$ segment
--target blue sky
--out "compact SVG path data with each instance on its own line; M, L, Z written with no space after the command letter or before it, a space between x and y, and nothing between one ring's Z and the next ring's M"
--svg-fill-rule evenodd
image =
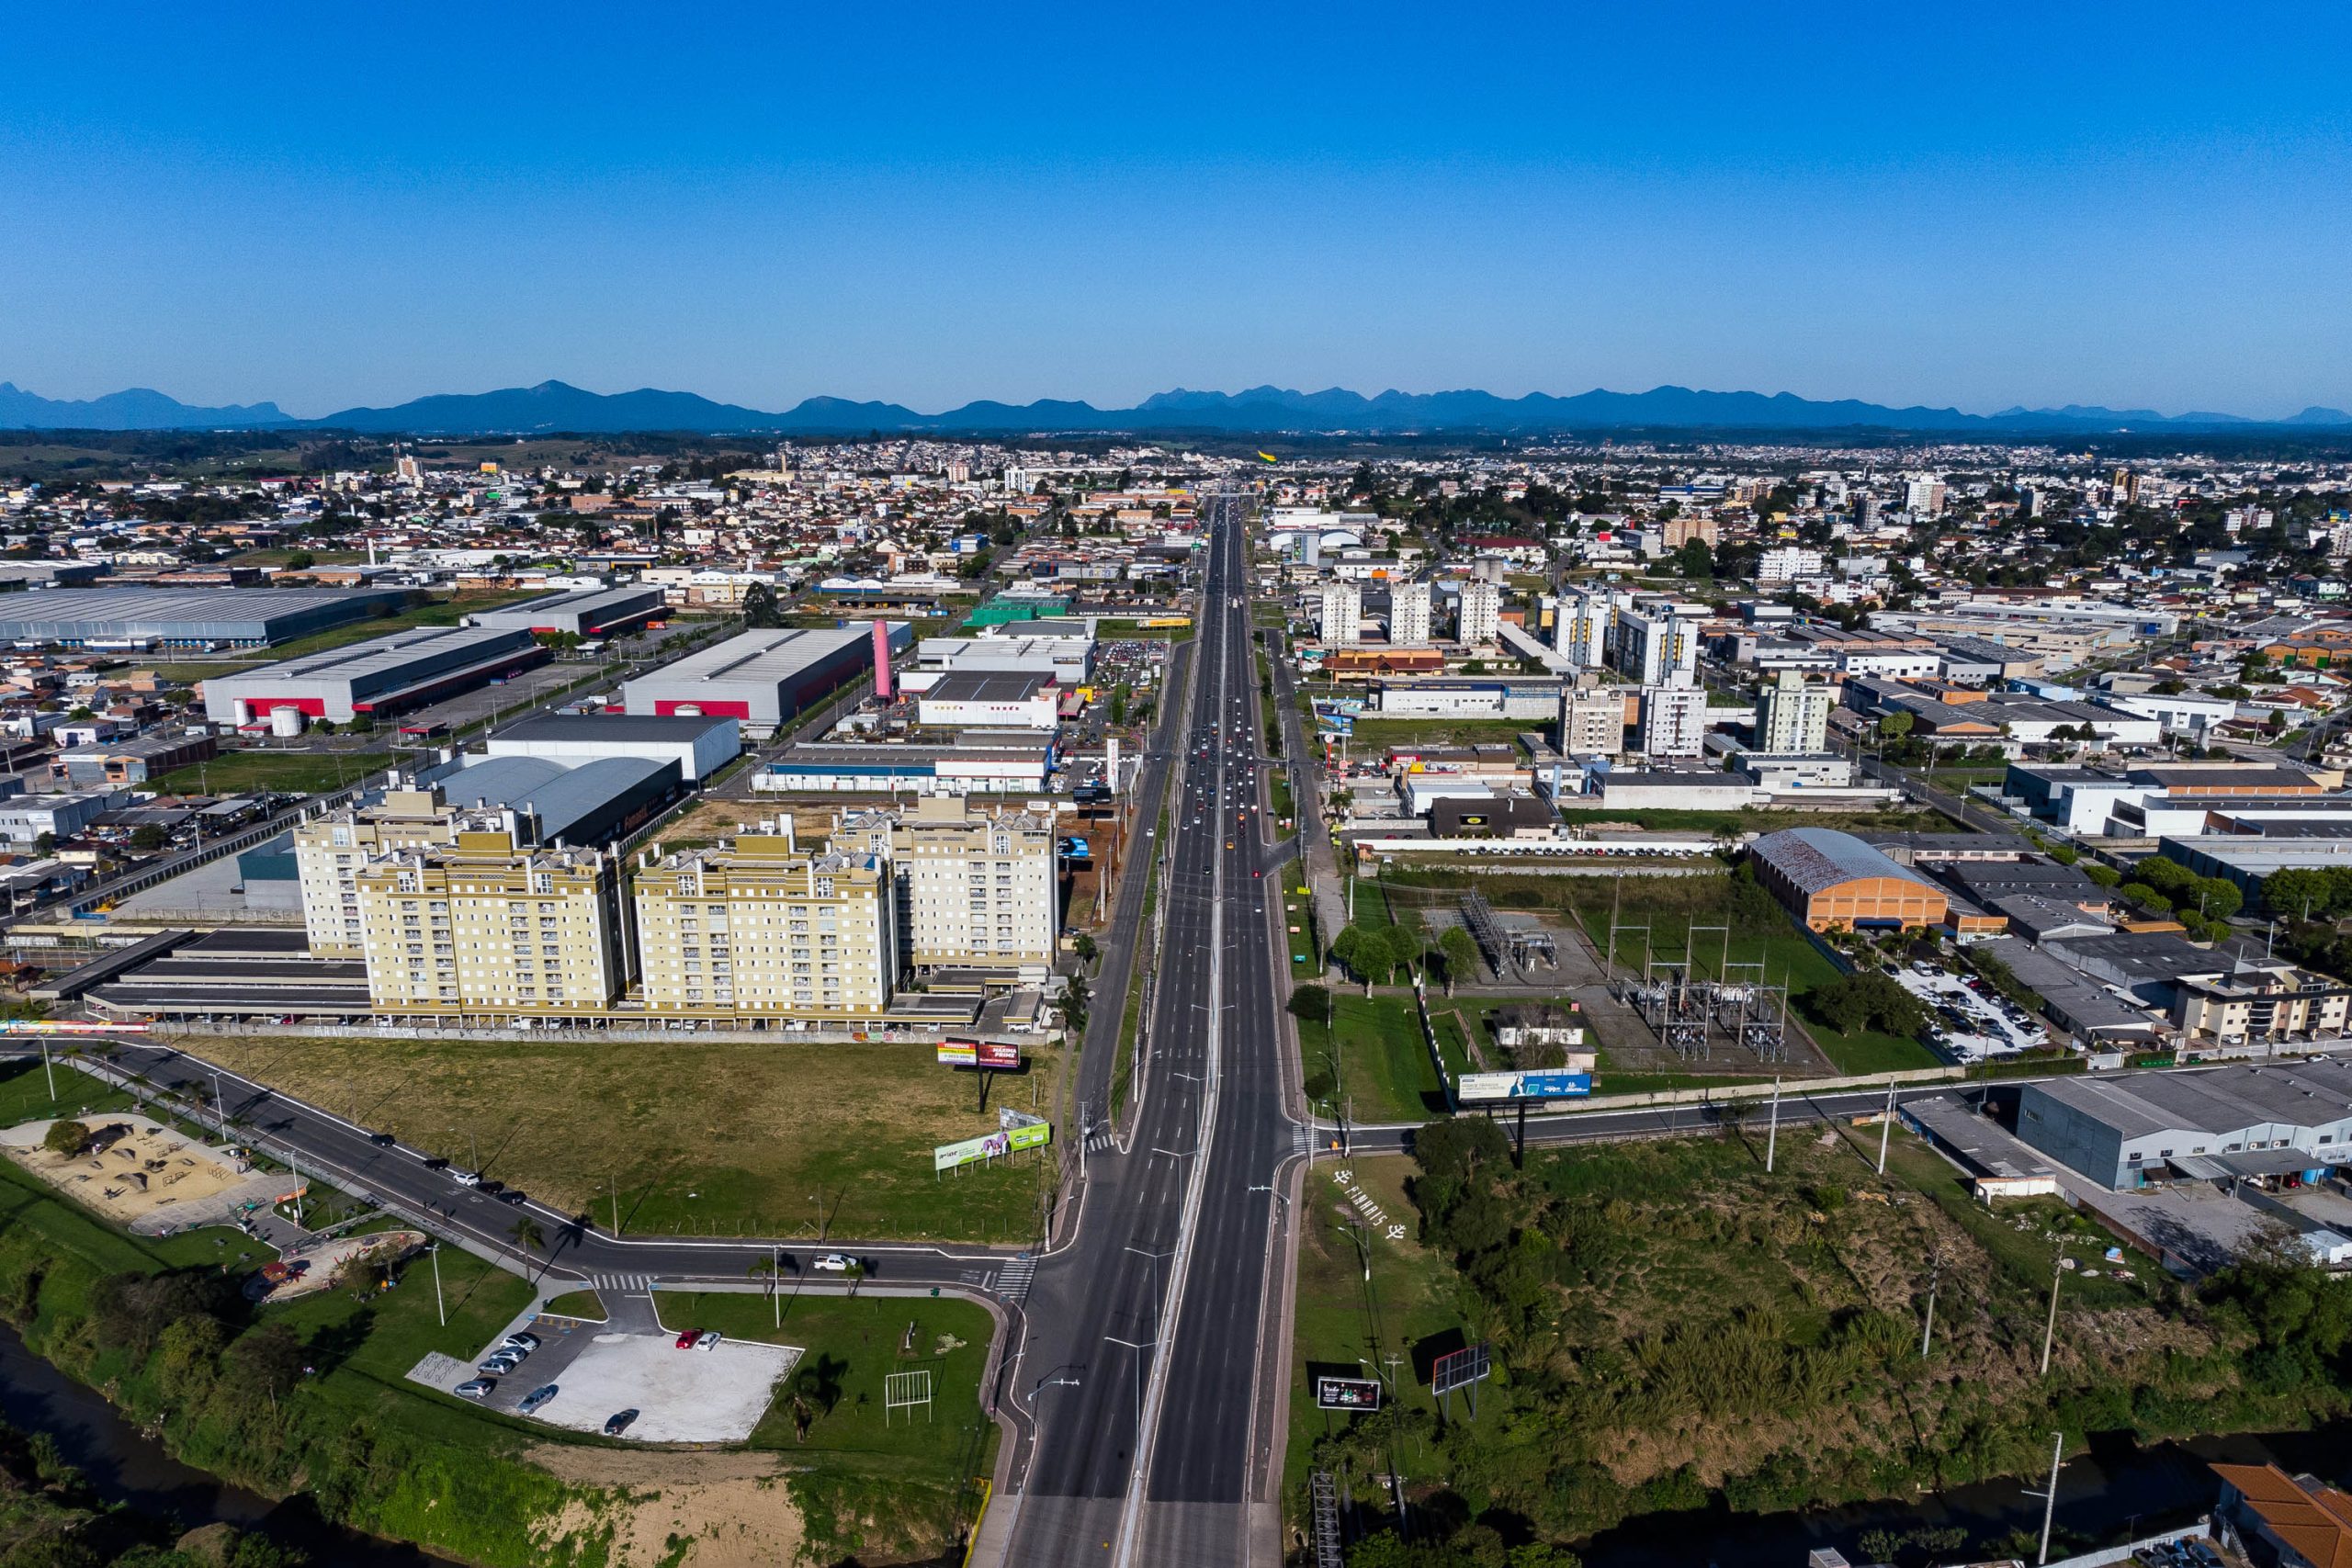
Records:
M2281 415L2315 401L2352 408L2352 10L2339 6L59 6L13 11L0 115L0 378L59 397L150 384L196 402L277 400L297 413L558 378L602 390L662 385L774 409L819 392L936 408L980 396L1125 401L1174 385L1575 390L1673 383L1990 409L2073 401Z

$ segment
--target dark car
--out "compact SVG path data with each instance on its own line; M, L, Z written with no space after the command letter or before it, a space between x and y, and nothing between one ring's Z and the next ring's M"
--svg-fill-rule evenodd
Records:
M616 1413L609 1418L603 1427L604 1434L609 1436L619 1436L637 1419L640 1413L637 1408L628 1408Z
M394 1134L385 1132L379 1132L369 1134L368 1142L376 1146L382 1147L392 1146L396 1142Z
M503 1188L492 1195L501 1202L518 1206L526 1202L526 1195L519 1190L510 1188Z
M551 1383L536 1389L522 1400L517 1406L519 1414L531 1415L553 1399L559 1393L559 1385Z

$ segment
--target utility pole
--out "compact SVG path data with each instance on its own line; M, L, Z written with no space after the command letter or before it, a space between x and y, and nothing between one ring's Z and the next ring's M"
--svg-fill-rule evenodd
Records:
M435 1292L436 1311L441 1326L446 1327L447 1319L440 1271L438 1263L439 1243L428 1248L431 1255Z
M780 1330L781 1321L781 1307L780 1244L772 1243L772 1251L770 1282L770 1292L775 1306L775 1325Z
M53 1066L51 1059L48 1037L44 1034L41 1038L42 1059L47 1084L49 1100L54 1104L57 1099L53 1073Z
M1931 1343L1935 1312L1940 1280L1941 1251L1939 1247L1932 1256L1930 1289L1927 1305L1920 1355L1923 1359L1928 1355Z
M1895 1080L1890 1073L1887 1087L1887 1098L1882 1123L1882 1141L1876 1169L1878 1176L1883 1177L1887 1162L1895 1102Z
M1781 1095L1781 1080L1776 1075L1770 1108L1770 1117L1768 1133L1768 1145L1766 1168L1768 1175L1773 1172L1775 1160L1777 1139L1777 1129Z
M2037 1565L2047 1564L2054 1512L2054 1500L2063 1452L2063 1432L2053 1433L2053 1450L2048 1483L2044 1494L2045 1512L2037 1561Z
M2064 1273L2063 1261L2053 1267L2053 1275L2039 1375L2046 1377L2050 1367L2054 1333L2054 1327L2059 1298L2060 1283Z

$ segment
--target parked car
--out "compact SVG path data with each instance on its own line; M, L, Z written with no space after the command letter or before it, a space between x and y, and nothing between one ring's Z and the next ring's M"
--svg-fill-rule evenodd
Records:
M498 1381L495 1377L482 1376L474 1379L457 1386L454 1392L458 1396L478 1400L486 1398L495 1390Z
M551 1383L537 1388L521 1401L517 1407L519 1414L529 1415L534 1413L554 1398L559 1392L559 1385Z
M699 1337L701 1331L694 1328L682 1330L675 1339L674 1348L681 1350L690 1349L694 1348Z
M501 1343L502 1349L511 1348L527 1352L541 1347L542 1341L539 1337L527 1331L518 1331L505 1337Z
M619 1436L637 1419L640 1412L634 1407L617 1412L607 1420L603 1428L604 1434L609 1436Z
M526 1194L517 1190L510 1188L504 1188L492 1194L498 1201L514 1206L518 1206L526 1202Z
M718 1330L705 1330L697 1336L695 1342L695 1348L707 1350L715 1349L722 1341L724 1336Z
M487 1359L477 1367L477 1371L486 1375L496 1376L509 1374L518 1367L526 1357L519 1353L495 1355Z

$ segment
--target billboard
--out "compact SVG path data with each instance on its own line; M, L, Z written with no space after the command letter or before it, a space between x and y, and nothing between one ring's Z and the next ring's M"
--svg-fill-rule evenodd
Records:
M1317 1408L1326 1410L1371 1412L1380 1409L1382 1388L1378 1380L1318 1375L1316 1389Z
M1467 1387L1491 1375L1490 1346L1482 1343L1439 1357L1432 1366L1431 1392L1439 1397Z
M1017 1070L1022 1065L1020 1048L1016 1043L946 1038L935 1049L938 1065L980 1067L1000 1070Z
M81 1021L10 1019L0 1021L0 1033L43 1035L96 1035L120 1033L144 1033L150 1031L146 1023L107 1023Z
M934 1147L934 1173L972 1163L984 1162L1024 1148L1042 1147L1050 1141L1051 1123L1041 1123L1007 1130Z
M1462 1074L1457 1082L1458 1097L1464 1101L1548 1100L1583 1097L1591 1094L1591 1073L1559 1070L1536 1070L1532 1071L1469 1073Z

